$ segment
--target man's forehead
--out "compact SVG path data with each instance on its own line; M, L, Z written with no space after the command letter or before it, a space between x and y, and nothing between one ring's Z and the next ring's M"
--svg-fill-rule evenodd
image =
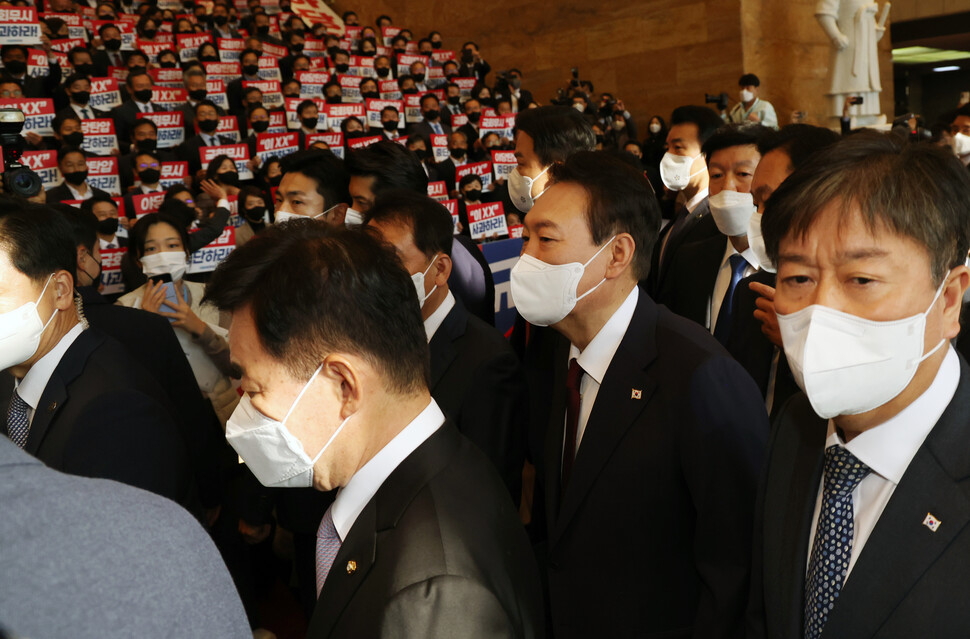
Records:
M554 184L544 191L541 197L536 199L533 207L525 219L525 225L531 229L553 226L564 229L573 225L577 218L583 218L583 210L586 205L587 196L583 188L575 184L566 182Z

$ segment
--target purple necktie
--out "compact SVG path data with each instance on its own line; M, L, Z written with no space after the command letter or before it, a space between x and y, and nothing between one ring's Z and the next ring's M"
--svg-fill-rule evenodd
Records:
M331 506L326 512L322 519L317 533L316 556L316 589L318 598L342 543L333 523Z

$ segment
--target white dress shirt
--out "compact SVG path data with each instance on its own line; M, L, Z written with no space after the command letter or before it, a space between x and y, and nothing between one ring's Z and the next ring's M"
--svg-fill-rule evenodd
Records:
M432 398L427 407L358 471L351 478L347 485L339 490L331 508L331 514L334 526L341 540L345 540L360 514L389 476L407 457L430 437L444 424L445 416Z
M93 195L93 190L88 184L88 186L84 194L82 194L72 185L65 180L63 183L66 185L73 197L71 198L74 200L85 200L90 199Z
M109 242L104 239L99 237L99 247L101 250L119 248L120 244L117 234Z
M825 448L835 445L842 446L870 468L871 472L852 491L854 526L853 540L847 576L851 571L865 544L913 458L924 441L954 397L960 378L960 362L955 350L948 346L948 352L934 380L927 390L898 414L885 422L858 435L847 443L843 442L830 419ZM816 528L822 505L824 475L820 484L810 531L807 567L810 563Z
M73 103L69 103L71 107L79 119L93 119L98 117L95 113L93 108L89 105L81 106Z
M146 113L150 113L155 112L150 102L146 103L143 103L136 100L133 100L137 107L139 112Z
M452 292L449 290L445 298L439 306L424 322L428 342L430 343L434 335L443 322L445 318L455 305L455 298Z
M140 184L139 187L143 195L144 194L166 192L159 182L154 188L150 188L150 187L144 184Z
M16 383L16 392L28 406L27 415L28 421L31 422L36 411L42 395L47 386L51 376L66 352L85 328L79 322L67 332L50 351L37 361L28 371L24 378Z
M580 386L580 409L578 418L575 454L579 447L600 386L619 346L628 329L638 302L638 287L635 286L626 299L581 353L576 345L571 345L567 363L575 358L583 371Z
M732 271L729 258L737 252L730 240L726 238L726 249L723 255L708 308L707 325L712 333L714 332L718 316L726 294L730 286ZM747 277L758 271L759 263L755 254L750 247L741 253L748 265L743 272L742 277Z

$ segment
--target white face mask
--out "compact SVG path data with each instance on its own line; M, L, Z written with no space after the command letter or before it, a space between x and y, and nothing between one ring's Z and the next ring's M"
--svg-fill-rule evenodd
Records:
M412 280L416 291L420 307L422 308L427 299L434 293L437 288L436 284L431 291L426 294L425 291L425 276L434 264L437 258L437 254L436 254L429 265L424 272L415 273L411 275Z
M727 190L723 190L708 199L712 216L719 231L726 236L733 237L747 235L750 219L756 208L751 194Z
M17 308L0 315L0 370L5 370L25 362L35 354L39 346L42 335L53 319L59 309L55 309L45 325L42 321L36 306L42 298L53 276L53 273L48 279L40 295L36 301L29 302Z
M531 178L521 175L517 166L510 172L507 181L509 192L509 196L514 206L522 213L527 213L532 207L535 201L544 191L533 197L532 192L533 186L536 180L547 172L551 167L551 165L542 170L535 178Z
M185 253L181 251L163 251L156 253L142 256L141 260L143 273L149 277L165 274L169 274L173 282L181 280L187 269L188 263L188 259Z
M510 273L510 286L512 298L518 312L531 324L539 326L548 326L558 323L568 315L579 301L597 289L606 279L605 277L598 283L583 294L577 297L578 287L586 267L615 239L614 235L584 264L576 262L558 265L548 264L527 254L522 255Z
M275 214L275 223L282 223L289 220L297 218L304 217L311 219L315 219L326 216L331 211L339 206L339 204L329 208L323 212L313 216L305 216L297 214L284 210L277 211Z
M958 156L962 156L970 154L970 136L960 133L958 133L953 136L953 145L954 153Z
M819 305L812 305L794 313L777 316L785 352L796 382L806 394L817 414L824 419L867 412L885 404L897 396L908 386L920 364L946 343L945 338L927 353L923 354L926 316L935 304L946 282L946 277L926 311L907 318L890 321L868 320Z
M741 101L746 103L754 100L754 95L752 91L746 90L741 90L740 93Z
M707 169L705 165L698 171L694 173L689 172L695 160L701 157L701 153L693 157L677 155L666 152L664 155L660 164L660 172L662 181L665 186L672 191L680 191L686 188L689 184L691 179Z
M768 256L766 249L761 227L761 223L763 214L756 211L751 216L748 227L747 236L749 246L758 260L760 268L771 273L775 273L776 269L773 263Z
M660 132L662 128L660 124L658 123L653 123L649 125L649 129L651 133L656 134Z
M585 113L586 109L586 105L582 103L575 103L571 106L580 113Z
M362 225L364 222L364 217L362 213L352 208L347 208L345 216L345 225L349 227Z
M253 407L249 395L245 393L226 423L226 440L244 461L257 479L266 487L292 487L297 488L312 487L313 467L344 427L350 418L345 419L314 458L309 457L300 441L286 428L285 423L322 368L322 363L304 386L282 421L277 421L263 414Z

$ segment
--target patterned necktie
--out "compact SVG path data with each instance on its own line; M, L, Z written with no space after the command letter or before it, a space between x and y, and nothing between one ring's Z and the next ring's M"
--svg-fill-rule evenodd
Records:
M439 135L443 134L443 130L440 124L441 123L432 123L432 126L434 130L435 134Z
M27 415L29 406L14 389L7 413L7 432L9 439L19 447L23 449L26 443L29 431L30 425Z
M729 263L731 270L731 277L729 285L722 301L715 326L714 335L722 345L726 345L730 335L731 319L733 308L733 296L737 285L743 277L745 271L748 266L747 260L740 254L736 253L729 256Z
M90 114L87 108L82 108L82 115L83 119L90 119Z
M326 512L318 528L316 550L316 591L319 596L342 543L333 523L331 506Z
M562 461L562 472L561 485L563 494L570 477L571 470L575 457L578 432L578 423L581 401L580 387L584 371L578 363L577 359L573 358L570 362L567 377L567 398L566 427Z
M828 616L835 604L848 571L853 542L854 524L852 490L872 471L843 446L834 445L825 450L825 460L822 502L806 579L805 618L805 639L817 639L821 635Z

